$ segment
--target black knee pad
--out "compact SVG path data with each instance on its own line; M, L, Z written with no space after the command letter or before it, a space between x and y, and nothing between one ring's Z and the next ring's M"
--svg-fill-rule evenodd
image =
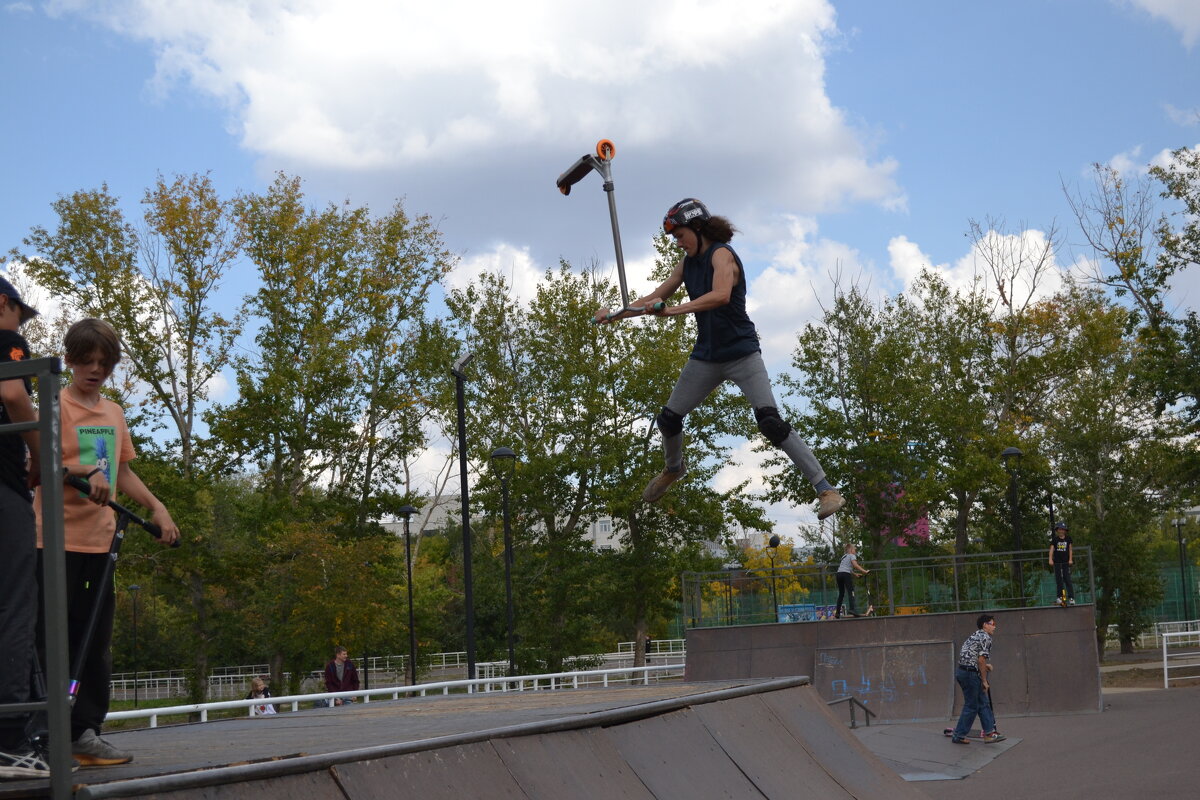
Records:
M683 427L683 417L664 406L656 420L658 428L664 437L675 436L681 434Z
M791 426L779 416L778 410L774 407L755 408L755 415L759 430L774 445L778 447L785 441L792 430Z

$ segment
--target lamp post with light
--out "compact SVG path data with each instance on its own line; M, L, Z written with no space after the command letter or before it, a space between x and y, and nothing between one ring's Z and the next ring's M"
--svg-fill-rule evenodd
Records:
M769 540L768 545L769 556L771 565L771 589L774 613L773 621L778 621L778 602L776 588L775 560L777 553L777 549L780 543L780 537L777 535L772 535Z
M414 617L412 569L410 534L410 515L417 513L418 509L411 505L405 505L399 509L399 514L403 516L404 525L408 612L409 645L410 685L415 685L417 681L417 671L416 660L417 652Z

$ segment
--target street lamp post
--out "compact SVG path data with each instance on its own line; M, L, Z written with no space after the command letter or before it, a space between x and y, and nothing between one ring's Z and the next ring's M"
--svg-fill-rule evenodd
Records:
M1179 547L1181 592L1182 598L1184 619L1187 620L1191 619L1191 615L1188 588L1186 574L1186 541L1182 534L1182 528L1188 521L1184 518L1177 518L1172 521L1176 528Z
M137 708L139 704L139 680L137 639L138 619L138 594L141 588L140 585L134 584L128 587L132 597L132 661L134 680L134 708Z
M474 355L466 351L455 363L452 369L456 384L457 433L459 454L463 552L464 605L465 609L465 646L467 662L467 680L474 680L476 676L475 661L475 646L472 562L472 543L469 514L469 490L468 483L464 388L466 377L463 371Z
M417 670L416 661L417 651L415 631L413 596L412 569L410 534L410 515L417 513L418 509L411 505L405 505L399 509L398 513L402 515L404 520L405 551L407 583L409 646L410 685L415 685L417 681Z
M771 564L771 589L774 613L773 621L778 622L778 602L776 588L775 560L777 553L777 549L780 543L780 537L777 535L772 535L769 540L768 544L769 556Z
M510 469L515 468L516 453L504 445L492 451L491 460L500 475L502 494L503 528L505 561L505 588L508 658L509 663L508 672L510 676L516 674L514 626L514 609L512 593L512 584L513 552L510 519L508 482Z
M1017 588L1017 601L1019 606L1024 606L1025 602L1024 593L1023 570L1021 560L1022 541L1018 503L1017 484L1017 477L1023 452L1015 447L1008 447L999 455L1009 475L1009 501L1015 553L1013 563L1015 580Z

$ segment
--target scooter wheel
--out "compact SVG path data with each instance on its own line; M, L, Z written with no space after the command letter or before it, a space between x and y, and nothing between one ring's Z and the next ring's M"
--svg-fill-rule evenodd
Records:
M596 153L599 158L604 161L611 160L615 155L615 146L611 140L603 139L596 144Z

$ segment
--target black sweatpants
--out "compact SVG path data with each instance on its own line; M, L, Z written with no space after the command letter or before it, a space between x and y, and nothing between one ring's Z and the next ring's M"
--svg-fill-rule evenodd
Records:
M108 553L83 553L67 551L65 556L68 615L68 637L71 665L73 670L92 608L99 602L101 610L79 678L80 686L71 715L72 740L76 740L87 728L99 732L110 705L112 664L111 649L115 599L112 579L103 586L99 585L106 563L110 557ZM38 652L44 654L45 633L43 613L38 615ZM38 575L41 575L42 550L38 550Z
M33 508L27 496L23 496L6 485L0 483L0 703L23 703L29 701L34 647L34 632L38 606L36 568L36 539ZM0 749L13 749L20 745L24 737L28 713L0 717Z
M840 615L844 596L848 595L848 613L852 614L857 614L855 603L854 586L854 577L851 573L837 572L836 579L838 588L837 611Z

